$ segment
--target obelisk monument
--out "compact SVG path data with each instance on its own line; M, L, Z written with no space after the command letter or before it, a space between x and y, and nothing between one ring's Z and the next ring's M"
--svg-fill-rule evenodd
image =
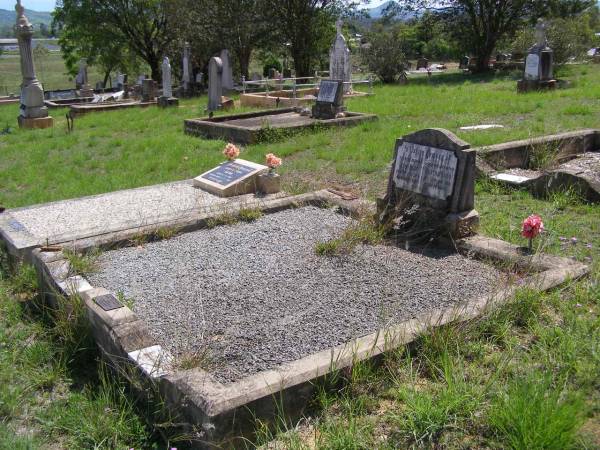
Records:
M21 70L23 79L21 87L20 106L20 114L18 118L18 123L21 128L47 128L53 126L53 118L48 116L48 110L44 103L44 90L35 73L32 48L33 26L24 14L25 9L21 4L21 0L17 0L15 8L17 15L15 33L18 40L20 55Z

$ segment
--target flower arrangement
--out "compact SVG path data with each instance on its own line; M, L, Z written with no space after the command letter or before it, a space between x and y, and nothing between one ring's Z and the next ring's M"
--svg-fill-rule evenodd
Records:
M231 143L228 143L224 149L223 152L227 159L231 161L235 160L239 155L240 151L238 147Z
M270 172L273 173L277 167L281 166L283 160L272 153L270 153L266 155L266 165L270 168Z
M521 235L529 240L529 245L528 247L531 252L533 246L533 239L539 235L540 233L544 231L544 225L540 216L533 214L528 217L523 221Z

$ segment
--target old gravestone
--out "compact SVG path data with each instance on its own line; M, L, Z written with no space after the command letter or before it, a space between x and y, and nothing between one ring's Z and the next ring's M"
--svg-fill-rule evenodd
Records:
M142 79L142 102L147 103L156 101L157 93L158 90L156 81L149 78Z
M343 82L340 80L322 80L320 84L319 90L316 102L312 109L312 117L321 120L335 119L336 115L345 111L345 108L343 104Z
M195 178L193 182L194 186L200 188L222 197L228 197L256 192L258 179L258 175L269 172L269 168L263 165L241 159L237 159L232 161L228 161L210 170Z
M37 78L35 71L32 46L32 39L34 32L34 27L25 15L25 9L21 4L21 0L17 0L15 8L16 12L16 20L15 31L18 41L22 79L20 101L20 112L18 118L18 123L21 128L47 128L53 126L53 118L48 115L48 110L44 103L44 91L42 85Z
M182 62L183 66L182 69L182 77L183 95L187 97L192 95L193 91L192 84L193 86L192 79L193 71L192 67L191 58L191 45L187 42L185 42L183 51Z
M168 57L164 57L162 65L163 92L158 99L158 106L162 107L177 106L178 104L178 99L173 96L172 85L171 70L171 66Z
M351 80L351 62L350 51L346 45L346 41L342 33L342 28L343 22L339 19L336 23L337 32L335 40L330 50L330 55L329 78L336 80L343 80L344 84L344 93L347 94L351 93L352 89Z
M427 69L429 66L429 60L426 58L422 57L418 59L416 65L416 70L425 69Z
M433 234L444 235L448 234L454 238L462 238L474 233L479 223L479 215L474 209L475 151L471 150L469 145L447 130L439 129L425 129L398 139L386 194L384 198L378 200L378 218L381 223L387 226L391 225L408 236L423 237Z
M217 110L221 107L222 99L222 75L223 65L221 59L217 57L212 57L209 62L208 75L208 104L207 111L212 112Z
M221 60L222 64L222 88L227 91L233 90L234 86L233 76L233 72L229 50L225 49L221 51L219 56Z
M556 80L553 79L553 60L554 58L552 49L548 45L546 34L546 26L542 19L539 19L536 28L536 44L529 49L525 62L523 77L518 83L517 88L518 92L525 92L530 90L543 89L552 89L556 87Z

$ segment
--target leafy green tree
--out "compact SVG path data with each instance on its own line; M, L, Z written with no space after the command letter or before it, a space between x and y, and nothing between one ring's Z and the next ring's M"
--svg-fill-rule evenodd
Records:
M398 80L399 77L405 79L408 65L403 45L403 41L399 29L393 30L380 30L370 33L367 37L369 45L361 51L363 60L368 66L370 71L375 72L384 83L392 83Z
M107 68L124 64L127 56L133 54L147 63L150 68L153 80L161 80L160 64L163 53L171 38L167 25L167 18L165 4L166 0L59 0L54 15L53 27L60 30L59 42L63 50L68 67L72 70L80 56L87 57L89 61L97 59Z
M394 3L395 7L400 9L427 10L436 11L452 21L455 36L476 56L477 62L476 71L484 71L488 69L491 57L498 43L502 38L514 34L524 22L533 22L540 16L551 16L555 14L565 14L572 15L579 14L591 6L595 0L514 0L500 1L478 0L400 0Z
M358 2L346 0L270 0L268 10L271 15L271 25L278 30L283 42L289 42L291 54L298 77L307 77L312 75L312 67L313 61L325 53L331 44L333 36L335 18L343 13L347 14L357 6Z

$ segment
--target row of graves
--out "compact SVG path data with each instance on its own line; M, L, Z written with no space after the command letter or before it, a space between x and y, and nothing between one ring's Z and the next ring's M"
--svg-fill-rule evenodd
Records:
M240 159L240 149L229 143L224 151L227 161L193 179L10 210L0 214L0 238L14 260L26 260L36 266L49 304L57 308L56 294L82 297L96 342L121 373L135 373L156 388L184 434L193 437L193 448L235 447L243 445L241 436L251 439L257 420L274 424L283 411L290 420L304 415L319 381L336 371L409 343L426 330L451 322L469 320L510 299L518 287L546 290L588 273L588 267L568 258L551 256L477 234L480 218L475 208L476 150L445 129L426 129L397 139L386 192L376 203L326 190L292 196L280 190L280 178L275 172L282 160L268 154L265 164ZM331 83L331 93L322 87L323 102L315 104L313 114L339 114L334 98L342 97L341 83ZM77 274L70 262L74 254L97 254L96 271ZM351 233L367 224L382 235L382 240L356 245ZM322 252L348 241L355 243L342 252Z

